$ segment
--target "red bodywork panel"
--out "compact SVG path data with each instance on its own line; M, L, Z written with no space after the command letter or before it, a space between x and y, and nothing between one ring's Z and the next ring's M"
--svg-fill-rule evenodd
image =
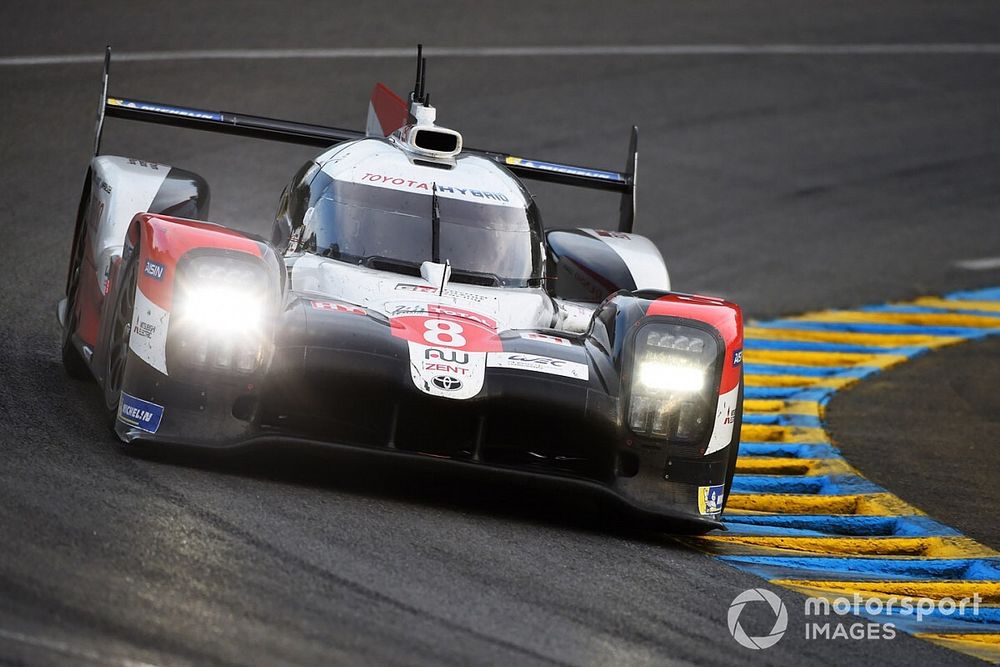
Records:
M262 244L245 236L239 232L208 223L146 213L134 217L128 238L134 244L141 232L142 243L139 249L139 267L138 276L139 286L143 294L154 303L165 310L171 310L175 272L178 260L189 251L198 248L214 248L241 251L260 258L263 254ZM147 262L152 262L151 270L147 271Z
M720 334L726 347L723 363L723 371L719 390L721 394L732 390L739 384L742 366L743 326L741 309L735 304L716 298L677 294L668 294L650 303L646 316L671 316L701 321L714 327Z
M406 102L390 89L382 83L376 83L371 96L370 103L379 123L383 136L388 136L408 122L409 111Z
M162 308L169 310L172 301L173 276L178 260L187 252L196 248L221 248L245 252L260 258L264 251L263 244L248 238L239 232L209 223L141 212L134 217L126 239L135 246L142 238L141 246L137 248L140 262L138 277L140 288L145 296ZM82 261L78 301L79 317L76 333L84 344L92 348L97 346L100 333L106 294L101 291L94 277L96 270L90 237L81 240L85 245ZM112 262L107 280L110 286L116 280L122 259L118 258ZM162 268L158 276L148 274L145 269L147 260Z

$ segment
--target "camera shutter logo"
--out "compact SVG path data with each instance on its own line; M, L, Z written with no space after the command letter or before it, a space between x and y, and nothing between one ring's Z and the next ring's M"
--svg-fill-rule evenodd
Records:
M758 588L747 590L738 595L730 605L727 618L729 631L735 640L742 646L755 650L768 648L774 645L781 639L787 628L788 622L788 615L785 606L780 598L774 593L765 589ZM754 637L749 636L740 624L739 619L744 607L751 602L766 602L774 613L776 618L773 626L768 634L764 636Z

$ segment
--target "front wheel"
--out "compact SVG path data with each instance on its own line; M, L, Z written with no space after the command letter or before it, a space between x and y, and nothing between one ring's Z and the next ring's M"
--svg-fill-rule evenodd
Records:
M134 307L137 277L137 253L128 248L123 259L124 265L115 302L105 357L104 391L106 408L113 421L116 417L120 395L124 380L129 353L129 345Z

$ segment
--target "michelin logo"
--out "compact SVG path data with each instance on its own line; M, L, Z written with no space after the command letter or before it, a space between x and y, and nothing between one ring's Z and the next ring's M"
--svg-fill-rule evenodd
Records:
M155 433L159 427L164 411L164 407L135 397L122 392L119 405L118 418L121 422L149 433Z
M698 498L699 512L704 515L718 514L722 511L724 498L724 485L699 486Z

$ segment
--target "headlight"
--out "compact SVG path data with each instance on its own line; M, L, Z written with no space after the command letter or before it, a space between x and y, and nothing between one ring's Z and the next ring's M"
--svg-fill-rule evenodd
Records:
M230 255L203 255L185 260L178 275L171 326L172 337L177 358L187 365L223 371L252 372L260 362L266 316L269 301L267 276L262 267L249 258L245 259Z
M189 288L179 306L180 315L209 334L237 335L254 333L259 329L263 318L263 298L258 294L251 293L240 287L212 285L208 284Z
M694 442L703 438L714 414L714 381L719 347L714 336L707 332L685 325L655 322L641 326L636 336L627 416L629 428L638 435L677 441Z

